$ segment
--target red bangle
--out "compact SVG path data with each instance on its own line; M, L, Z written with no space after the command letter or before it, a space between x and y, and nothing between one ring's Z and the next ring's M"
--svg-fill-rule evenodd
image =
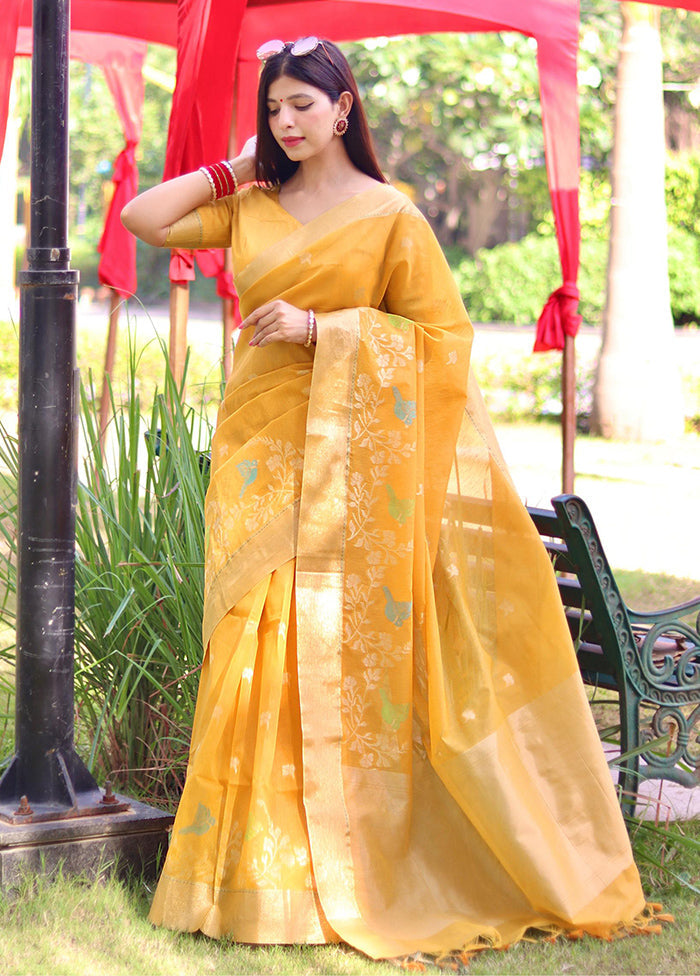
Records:
M199 171L203 173L210 185L211 191L211 198L214 202L222 197L234 194L238 189L238 182L231 164L227 159L223 161L206 166L201 166Z

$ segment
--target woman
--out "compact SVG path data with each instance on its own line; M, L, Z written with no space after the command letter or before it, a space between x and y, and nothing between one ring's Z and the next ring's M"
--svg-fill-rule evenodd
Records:
M502 946L521 938L527 928L609 935L643 927L648 915L621 816L587 703L548 559L505 470L468 367L472 329L443 256L425 220L405 197L385 183L375 159L357 89L344 57L332 42L308 39L262 46L257 135L236 158L156 187L127 205L122 219L133 232L156 246L230 247L244 321L212 446L212 477L206 505L206 584L203 664L187 780L151 915L155 923L253 943L345 941L373 957ZM466 511L481 513L468 533Z

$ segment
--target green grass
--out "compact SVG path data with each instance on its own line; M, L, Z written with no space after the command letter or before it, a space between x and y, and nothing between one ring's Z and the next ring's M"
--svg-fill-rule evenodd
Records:
M159 976L203 976L207 974L279 974L283 976L305 976L309 974L389 974L398 972L391 962L375 962L344 946L302 947L237 945L226 939L213 941L203 937L153 928L146 920L152 887L136 880L126 884L110 878L97 882L65 877L51 883L42 878L31 878L13 899L0 895L0 954L3 976L40 973L44 976ZM697 973L700 922L692 898L677 891L677 886L657 885L650 892L664 900L664 907L675 914L676 922L656 937L635 937L609 943L587 938L575 943L563 938L552 944L524 942L504 952L485 952L474 958L466 970L471 974L512 974ZM696 841L700 838L700 824L692 827Z
M207 974L248 974L375 973L379 976L397 971L387 963L372 963L358 953L341 946L307 947L256 947L234 944L227 940L215 941L199 936L154 929L146 919L151 892L141 883L124 884L112 879L91 883L80 879L60 879L52 885L39 878L28 880L24 890L12 900L0 899L0 956L4 976L36 975L53 976L115 976L121 974L152 976L203 976Z
M0 665L0 768L4 768L5 762L14 754L14 731L15 725L14 702L14 691L12 686L14 681L13 673L4 665Z
M11 557L12 543L7 540L12 539L14 535L16 492L16 481L0 468L0 769L4 767L5 760L9 758L14 751L14 646L15 640L14 627L15 605L16 600L14 588L13 574L8 572L9 567L7 561ZM13 581L7 586L10 576Z
M676 576L665 573L646 573L639 571L616 569L614 573L623 597L628 606L637 611L650 611L681 604L700 597L700 581Z

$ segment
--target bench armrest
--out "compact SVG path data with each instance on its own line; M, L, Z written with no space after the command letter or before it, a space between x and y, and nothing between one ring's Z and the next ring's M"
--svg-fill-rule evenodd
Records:
M695 626L700 630L700 597L686 603L656 611L635 611L626 606L627 612L631 623L636 623L650 626L654 624L671 623L680 619L697 613L699 618Z

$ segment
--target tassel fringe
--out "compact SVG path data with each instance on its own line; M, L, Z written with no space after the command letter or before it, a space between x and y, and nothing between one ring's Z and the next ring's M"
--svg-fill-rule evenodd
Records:
M528 931L518 942L535 942L553 944L563 937L571 941L578 941L587 936L609 942L632 936L655 936L662 933L664 924L674 924L674 916L664 912L661 903L646 903L644 910L629 923L621 922L605 930L602 926L596 926L594 931L581 928L567 930L558 926L554 926ZM458 950L435 956L420 952L393 960L400 967L411 972L425 972L430 969L437 969L455 972L464 972L476 955L487 950L506 951L512 944L498 944L492 940L480 938L473 943Z

